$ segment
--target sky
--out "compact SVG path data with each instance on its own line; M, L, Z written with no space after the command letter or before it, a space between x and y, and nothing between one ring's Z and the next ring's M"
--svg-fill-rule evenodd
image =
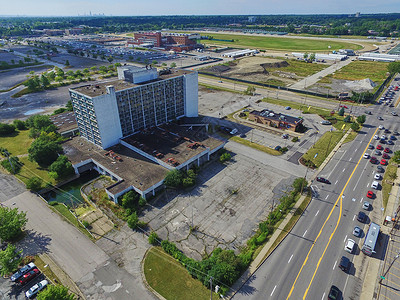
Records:
M400 9L399 0L384 0L380 1L374 0L264 0L149 0L56 0L16 0L12 1L4 0L0 0L0 15L55 16L71 16L94 14L102 14L116 16L164 15L257 15L280 14L348 14L357 12L366 13L399 13Z

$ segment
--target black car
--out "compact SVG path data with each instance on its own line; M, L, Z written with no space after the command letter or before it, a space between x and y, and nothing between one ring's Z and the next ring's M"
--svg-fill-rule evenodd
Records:
M343 255L341 259L338 267L343 271L346 272L348 272L350 268L350 263L351 265L350 260L346 257L344 256Z
M381 173L383 173L385 171L383 167L381 166L377 166L377 171Z
M325 183L328 184L332 183L328 180L322 177L318 177L315 179L319 182Z
M328 299L331 300L336 300L340 299L340 291L336 286L332 285L328 295Z
M276 146L274 149L278 151L281 149L281 146Z
M389 145L394 145L394 142L392 140L388 140L387 143Z
M366 223L367 219L367 217L365 213L361 211L360 210L357 216L357 220L362 223Z

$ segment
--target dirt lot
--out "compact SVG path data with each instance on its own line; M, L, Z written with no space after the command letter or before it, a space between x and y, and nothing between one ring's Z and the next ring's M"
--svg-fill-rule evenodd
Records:
M270 84L274 85L285 86L292 84L307 76L315 73L327 67L327 64L308 64L299 61L286 59L279 59L260 56L254 56L240 59L223 64L210 67L203 70L215 74L241 79Z
M7 52L3 50L0 50L0 61L6 62L10 64L11 64L13 59L16 62L14 63L18 63L19 60L23 60L24 59L19 56L20 55L16 55L12 53Z
M104 65L109 67L110 63L97 60L89 58L76 56L75 55L65 54L58 54L55 56L51 57L51 60L60 63L65 64L66 60L68 60L71 67L67 69L69 70L73 70L74 71L78 69L89 68L93 66L99 66Z

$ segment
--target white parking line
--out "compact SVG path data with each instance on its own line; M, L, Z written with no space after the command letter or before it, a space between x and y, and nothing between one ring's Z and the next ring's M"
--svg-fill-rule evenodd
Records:
M369 182L367 185L367 189L369 186Z
M345 238L344 237L344 242L345 242L347 238L347 234Z
M353 216L353 222L355 219L356 215Z
M335 269L337 262L336 260L333 267L333 271Z
M293 256L293 253L288 261L289 264Z
M363 199L363 198L361 198L360 201L361 204Z
M318 210L315 215L316 217L318 215L319 211L320 210Z
M273 294L276 288L276 284L273 290L270 295L272 297Z
M335 183L335 186L338 182L338 179Z
M326 299L325 298L325 291L321 299L322 300Z
M326 200L329 196L328 194L325 199Z
M350 162L352 159L352 157L350 157L349 160Z
M306 230L303 235L302 237L304 237L307 232L307 230Z

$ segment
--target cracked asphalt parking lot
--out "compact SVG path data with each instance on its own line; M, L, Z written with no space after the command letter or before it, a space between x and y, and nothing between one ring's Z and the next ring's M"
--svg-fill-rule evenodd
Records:
M291 174L273 167L244 155L238 154L233 154L233 160L224 166L218 162L212 162L202 168L196 187L192 191L179 193L169 190L156 201L151 203L153 207L145 213L144 221L149 222L149 226L163 239L167 239L176 243L179 248L192 258L200 259L204 254L209 253L215 248L219 247L238 250L258 227L258 223L266 218L271 208L273 198L277 200L279 192L284 191L291 185L295 177ZM196 229L191 233L192 222Z

